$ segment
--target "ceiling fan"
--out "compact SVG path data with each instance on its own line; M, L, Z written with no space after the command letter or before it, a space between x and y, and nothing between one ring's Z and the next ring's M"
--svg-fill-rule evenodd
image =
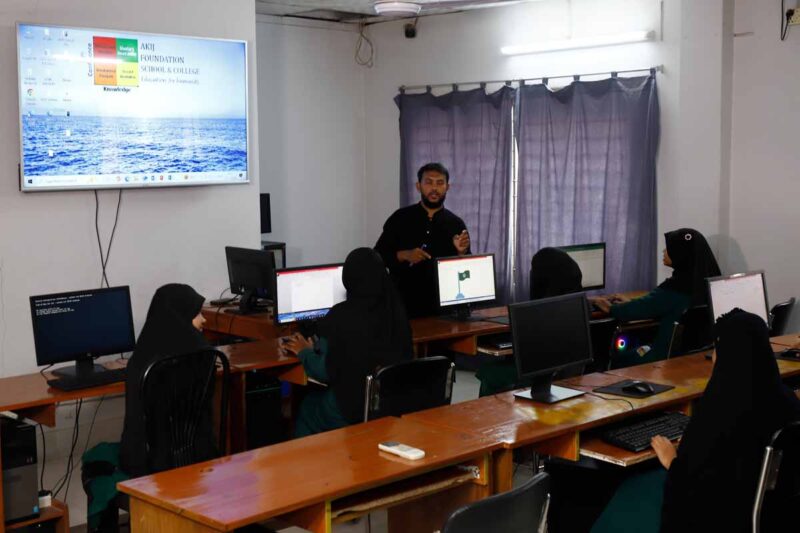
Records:
M430 1L414 0L404 1L382 0L374 0L373 7L377 15L402 16L415 16L439 9L448 9L448 10L461 8L468 9L473 9L483 7L492 7L504 4L521 3L524 0L436 0Z

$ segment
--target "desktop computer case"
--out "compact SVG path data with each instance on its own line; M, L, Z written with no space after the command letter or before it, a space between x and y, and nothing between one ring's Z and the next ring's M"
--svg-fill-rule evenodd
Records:
M2 462L3 500L6 523L15 522L39 516L38 499L38 484L36 434L35 426L8 418L0 417L0 440L2 444Z

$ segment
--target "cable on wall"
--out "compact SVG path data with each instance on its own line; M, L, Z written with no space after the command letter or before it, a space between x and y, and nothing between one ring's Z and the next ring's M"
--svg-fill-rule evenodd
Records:
M781 0L781 31L780 35L781 41L785 40L787 36L791 20L795 13L795 9L786 9L785 4L785 0Z
M95 205L95 226L97 241L101 262L101 276L100 287L102 288L104 282L106 287L111 287L107 275L107 267L114 238L119 219L122 196L122 189L119 189L114 223L106 250L104 251L101 241L99 226L99 211L100 209L98 191L94 189Z
M359 24L359 35L355 52L355 61L358 65L367 67L368 68L372 68L374 64L374 45L371 39L366 34L366 29L367 25L363 23ZM367 56L363 56L363 49L366 44L367 48Z

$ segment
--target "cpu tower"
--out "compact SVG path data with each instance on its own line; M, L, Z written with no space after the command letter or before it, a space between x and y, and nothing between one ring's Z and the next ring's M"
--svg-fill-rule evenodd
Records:
M35 426L5 417L0 417L0 432L3 492L3 500L6 523L15 522L39 516L38 495L37 455Z
M245 402L247 437L247 449L253 449L284 441L287 437L286 425L282 415L282 403L281 384L279 380L262 372L253 371L246 374Z

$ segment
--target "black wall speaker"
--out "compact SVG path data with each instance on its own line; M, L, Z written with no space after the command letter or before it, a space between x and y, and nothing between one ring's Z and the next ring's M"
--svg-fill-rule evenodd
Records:
M270 193L261 193L260 196L260 204L261 226L261 233L263 234L271 232L271 224L270 201Z

